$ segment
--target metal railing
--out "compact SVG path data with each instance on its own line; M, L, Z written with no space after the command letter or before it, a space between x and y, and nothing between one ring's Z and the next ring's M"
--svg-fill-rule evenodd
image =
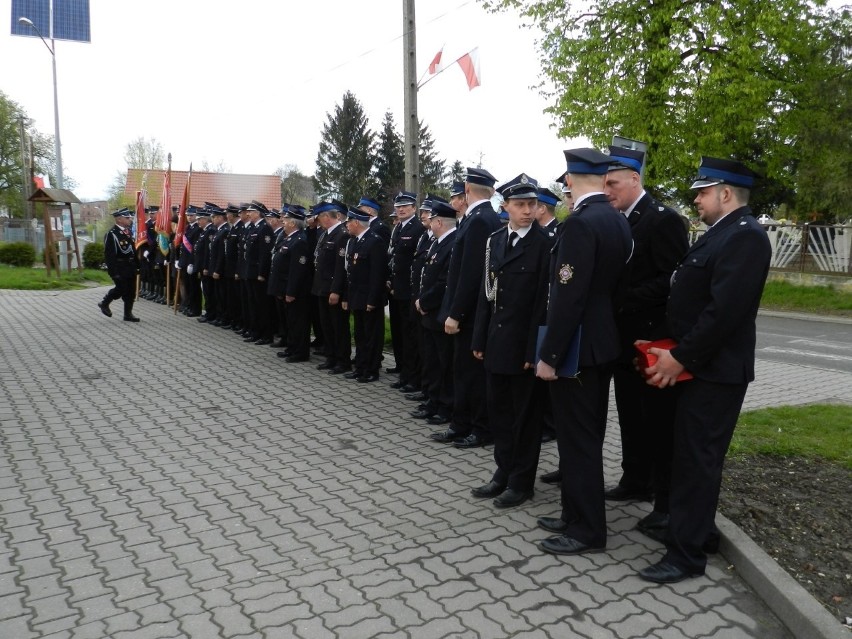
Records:
M841 275L852 276L852 226L799 224L785 224L769 223L763 225L767 233L772 249L770 267L775 270L805 273ZM694 243L706 230L702 229L690 229L689 234L690 244Z

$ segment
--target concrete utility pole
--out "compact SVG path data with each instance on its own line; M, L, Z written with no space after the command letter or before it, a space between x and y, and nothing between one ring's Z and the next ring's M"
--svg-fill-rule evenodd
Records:
M405 189L415 193L419 192L419 121L417 113L417 101L416 38L415 0L403 0L403 31L404 75L404 109L405 113L404 126L405 162Z

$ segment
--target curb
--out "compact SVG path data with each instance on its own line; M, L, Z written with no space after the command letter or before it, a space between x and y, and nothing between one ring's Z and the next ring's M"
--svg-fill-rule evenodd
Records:
M721 533L720 553L734 566L738 573L797 638L850 639L850 632L772 558L735 524L717 511L716 523Z
M838 316L822 315L785 311L766 310L762 308L758 310L758 316L775 317L780 318L819 322L839 324L852 325L852 318L842 317Z

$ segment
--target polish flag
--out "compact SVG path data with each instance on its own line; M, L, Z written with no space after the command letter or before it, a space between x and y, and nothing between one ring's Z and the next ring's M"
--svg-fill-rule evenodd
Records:
M437 73L442 70L441 62L442 54L443 49L441 49L434 57L428 68L428 75L433 75Z
M475 87L480 86L480 79L481 77L479 61L478 48L474 49L457 60L465 75L469 90L473 90Z

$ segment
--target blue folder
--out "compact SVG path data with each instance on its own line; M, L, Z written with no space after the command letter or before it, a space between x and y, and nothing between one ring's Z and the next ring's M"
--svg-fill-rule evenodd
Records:
M571 340L568 351L563 359L556 368L556 373L558 377L576 377L579 372L579 361L580 345L582 326L578 326ZM547 332L547 326L539 326L538 330L536 348L536 365L540 360L540 349Z

